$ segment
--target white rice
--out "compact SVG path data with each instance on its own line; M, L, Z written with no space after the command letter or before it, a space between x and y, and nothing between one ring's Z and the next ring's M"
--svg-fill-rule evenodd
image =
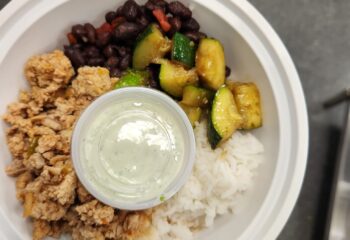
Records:
M153 216L153 224L156 231L156 239L167 240L181 239L182 240L189 240L194 238L194 230L205 228L211 226L217 216L233 212L237 198L252 185L255 170L262 161L264 149L262 144L251 133L236 132L225 144L213 151L210 147L207 138L206 122L202 122L195 127L196 146L196 159L192 175L182 189L171 199L158 208Z

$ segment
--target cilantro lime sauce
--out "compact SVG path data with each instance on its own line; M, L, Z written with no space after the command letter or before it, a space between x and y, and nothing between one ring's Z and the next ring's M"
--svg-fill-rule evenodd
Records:
M169 110L163 105L144 100L138 102L128 99L124 99L115 104L109 104L96 115L82 133L82 144L80 144L81 165L88 180L98 192L108 198L119 201L139 202L159 197L174 180L180 171L183 163L184 155L184 137L178 123Z

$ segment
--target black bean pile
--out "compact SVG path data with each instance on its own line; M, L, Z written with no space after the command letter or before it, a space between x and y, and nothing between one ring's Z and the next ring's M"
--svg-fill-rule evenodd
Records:
M64 46L65 55L70 59L75 69L84 66L99 66L108 68L112 77L120 77L125 69L131 67L132 61L132 51L138 35L151 23L158 23L157 19L154 14L154 10L161 9L166 16L167 20L171 27L168 31L162 31L166 36L171 38L175 32L180 32L186 35L193 41L198 43L200 39L206 37L206 34L200 32L200 25L192 16L192 11L187 7L177 0L169 3L164 0L148 0L142 7L133 0L128 0L115 11L106 12L105 18L106 22L97 28L89 23L73 25L71 29L71 33L66 34L70 44Z

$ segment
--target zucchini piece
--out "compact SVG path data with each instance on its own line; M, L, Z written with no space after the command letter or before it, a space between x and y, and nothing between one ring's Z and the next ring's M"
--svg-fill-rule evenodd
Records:
M169 94L175 97L181 97L185 86L190 85L196 84L198 81L198 77L195 69L187 70L184 69L183 66L179 65L167 60L163 60L161 64L159 77L160 83L161 88Z
M150 76L149 72L145 71L132 70L128 70L128 72L120 78L120 79L115 85L115 89L123 88L123 87L142 86L146 86L149 78Z
M202 88L190 85L184 88L183 93L183 98L181 102L189 106L196 107L205 107L209 105L213 99L214 98L214 94L212 91Z
M140 34L137 40L133 55L133 68L140 70L144 69L151 63L156 59L161 58L170 50L171 46L171 41L164 37L160 30L153 24L150 24L143 33Z
M193 127L195 127L195 123L198 122L199 122L202 112L202 109L199 107L192 107L187 105L180 102L179 104L182 108L188 117Z
M188 68L192 68L194 66L196 50L194 42L193 42L186 36L180 33L176 32L174 35L172 40L172 44L171 59L182 64Z
M242 128L246 130L262 127L262 113L260 95L259 91L257 87L254 83L242 83L236 82L231 85L231 91L232 91L239 111L243 119Z
M215 149L218 145L226 140L231 137L234 132L241 126L242 122L242 118L238 111L232 92L226 87L221 87L215 95L213 102L212 108L210 114L208 125L208 139L212 149Z
M216 90L220 88L224 84L225 80L225 59L223 46L221 44L218 40L207 38L205 38L200 41L199 46L197 50L196 57L196 66L198 74L201 80L206 87Z

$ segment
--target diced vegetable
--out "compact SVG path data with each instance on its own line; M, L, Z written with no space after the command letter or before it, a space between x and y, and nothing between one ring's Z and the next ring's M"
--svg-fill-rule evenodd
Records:
M180 102L179 104L187 115L193 127L194 127L196 122L199 122L202 112L202 109L199 107L192 107L187 105Z
M72 45L77 44L77 40L75 36L71 33L68 33L67 36L67 38L70 44Z
M106 22L107 23L103 23L100 27L96 29L97 33L102 32L112 32L113 28L112 28L111 24L110 24Z
M166 15L162 9L158 8L157 8L152 11L152 12L154 16L155 16L159 23L161 27L164 32L168 32L171 28L171 26Z
M144 86L147 84L149 76L149 72L145 71L129 70L125 75L120 78L120 80L116 83L115 88L115 89L124 88L122 87L140 86Z
M182 66L174 63L170 61L164 60L163 60L161 64L160 72L159 77L160 81L160 85L162 89L171 95L175 97L181 97L183 92L184 87L188 85L192 85L198 82L198 77L195 70L196 69L186 70Z
M213 99L214 95L212 91L202 88L190 85L184 88L183 92L183 96L182 103L193 107L205 107L209 105Z
M171 41L164 37L158 28L153 24L148 26L146 30L138 37L135 49L133 55L133 68L140 70L144 69L151 63L155 60L163 57L171 48Z
M243 119L242 128L243 129L247 130L260 127L262 126L262 113L261 106L260 95L259 91L257 87L254 83L243 83L236 82L227 84L233 93L238 109Z
M36 152L35 151L35 150L38 145L38 142L39 138L40 137L36 136L31 139L29 147L27 151L27 156L29 157Z
M196 55L196 66L198 74L200 78L204 85L214 90L218 89L224 84L225 80L225 59L223 46L221 44L218 40L207 38L205 38L200 41L198 49Z
M194 42L193 42L186 36L180 33L176 32L173 37L172 41L172 45L171 60L179 62L185 65L186 67L191 68L194 66L195 60L195 53L196 51Z
M208 138L210 144L213 150L221 143L231 137L234 132L241 126L242 122L242 118L238 111L232 92L226 87L221 87L215 95L213 102L212 108L210 114L208 125Z

